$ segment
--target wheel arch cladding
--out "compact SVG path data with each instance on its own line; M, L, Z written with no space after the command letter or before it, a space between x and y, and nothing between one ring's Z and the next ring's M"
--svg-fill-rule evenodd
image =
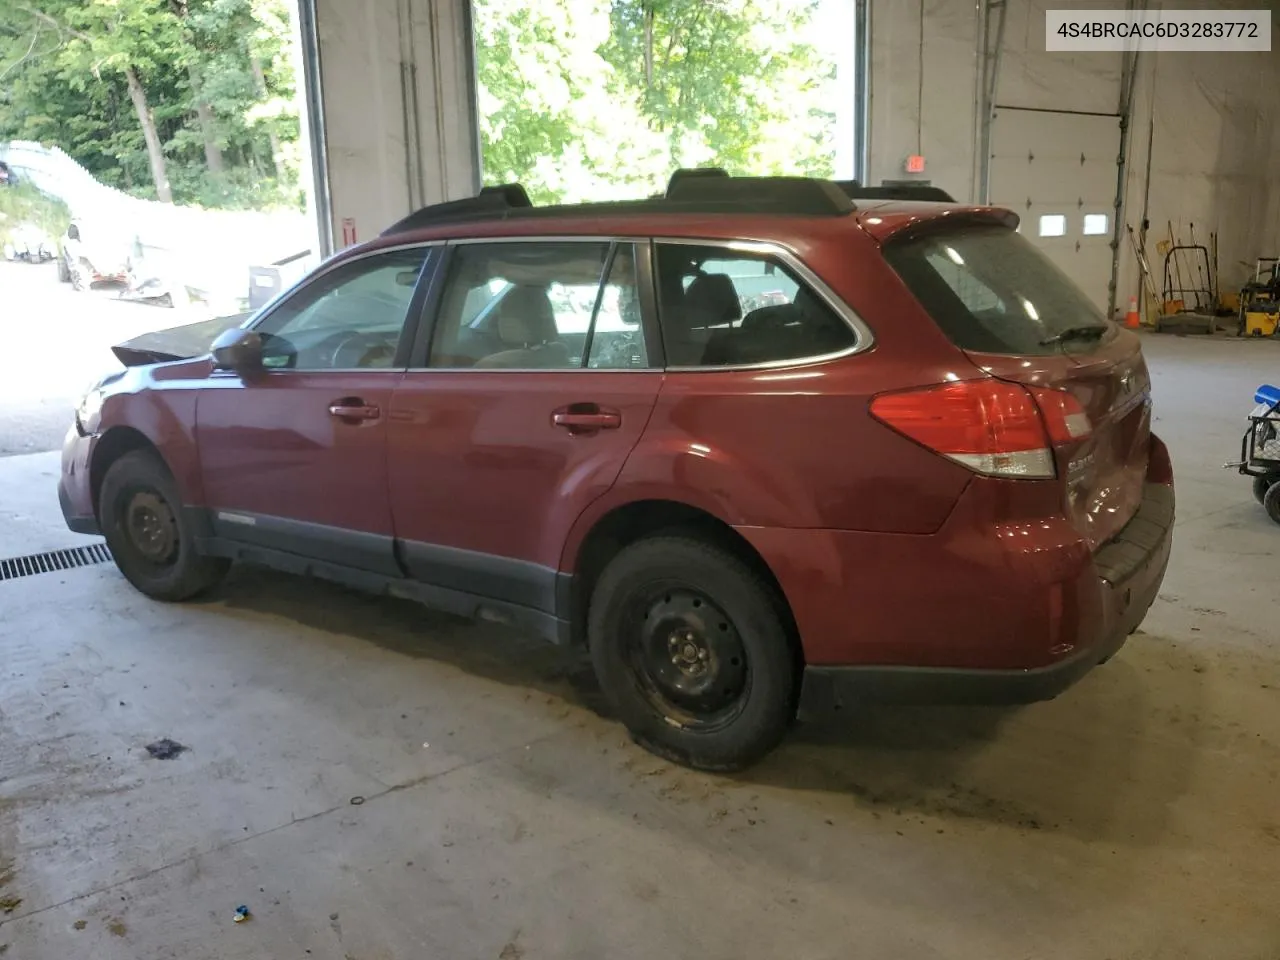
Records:
M584 638L587 608L595 584L606 565L625 547L640 540L660 536L686 536L703 540L721 547L744 563L771 587L788 629L788 639L798 660L798 666L803 666L803 653L797 628L789 603L778 579L764 558L753 545L728 523L705 510L679 501L664 499L643 499L615 506L593 523L572 556L566 556L564 568L572 578L571 610L576 640Z

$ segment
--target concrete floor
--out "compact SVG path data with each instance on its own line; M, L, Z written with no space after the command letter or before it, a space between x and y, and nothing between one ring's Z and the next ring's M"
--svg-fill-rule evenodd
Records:
M298 958L374 960L393 958L870 958L1277 959L1280 947L1280 632L1275 629L1279 528L1266 519L1243 478L1219 468L1234 453L1255 385L1280 379L1280 344L1148 337L1159 421L1179 469L1179 537L1164 591L1144 627L1115 659L1056 701L1023 709L873 709L836 728L800 728L767 763L736 779L673 768L634 747L600 707L581 660L486 626L471 626L407 605L245 568L210 602L168 607L141 600L109 565L0 583L0 910L3 958ZM0 558L78 541L61 527L52 495L56 453L0 460ZM143 746L167 736L191 748L173 761L150 760ZM232 923L237 904L253 910L249 923Z

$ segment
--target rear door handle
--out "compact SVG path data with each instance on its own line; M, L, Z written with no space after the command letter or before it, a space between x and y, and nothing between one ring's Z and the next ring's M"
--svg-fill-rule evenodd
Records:
M328 408L330 415L338 419L349 422L369 421L378 419L381 415L380 409L377 405L368 404L359 398L342 398L331 403Z
M622 422L621 414L616 411L604 410L593 404L577 404L555 411L552 416L552 421L555 426L565 429L572 433L586 433L606 429L619 429Z

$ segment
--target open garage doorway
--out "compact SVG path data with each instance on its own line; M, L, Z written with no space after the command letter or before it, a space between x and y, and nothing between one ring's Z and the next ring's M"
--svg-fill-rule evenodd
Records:
M264 302L315 262L319 255L296 4L293 0L158 0L152 3L50 0L0 0L0 276L0 294L8 347L0 359L0 456L51 450L59 446L77 400L94 381L120 367L109 347L141 333L244 312Z
M674 168L718 165L733 174L854 177L854 0L732 0L711 4L698 0L474 0L478 105L484 182L522 182L535 203L624 199L661 192Z

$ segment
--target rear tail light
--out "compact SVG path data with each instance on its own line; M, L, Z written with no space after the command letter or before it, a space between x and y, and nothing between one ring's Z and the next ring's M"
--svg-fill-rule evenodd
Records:
M878 395L871 403L871 414L890 427L922 445L983 475L1046 480L1056 476L1053 447L1079 441L1092 430L1087 416L1074 397L1060 391L1025 387L993 379L949 383L911 391Z
M1087 438L1092 433L1092 426L1087 414L1073 395L1060 390L1037 388L1030 389L1040 409L1052 443L1056 446L1067 445Z

